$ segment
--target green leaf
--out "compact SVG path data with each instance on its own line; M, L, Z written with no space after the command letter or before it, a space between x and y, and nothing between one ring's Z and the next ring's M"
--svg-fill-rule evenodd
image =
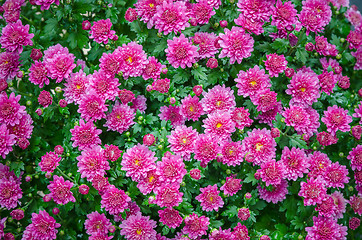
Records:
M243 182L248 183L250 183L251 181L252 185L254 185L259 181L255 179L254 174L255 173L247 173L246 176L247 176L244 180Z
M202 84L202 82L207 80L207 76L205 72L206 72L206 68L202 67L197 67L199 68L193 69L192 68L191 72L195 79L199 80Z
M184 72L179 71L174 75L173 79L174 83L178 84L182 84L188 81L188 74L187 74Z
M234 205L230 207L227 210L223 211L221 215L227 217L232 218L230 217L236 216L238 212L238 208Z
M294 228L297 230L301 230L305 228L303 227L305 227L302 219L301 219L296 216L295 216L293 220L291 222L293 226L294 224Z
M292 147L295 147L307 149L308 148L307 143L303 140L302 140L300 135L296 134L293 135L289 137L290 141L289 142Z
M289 44L289 40L285 39L277 38L279 39L277 39L272 43L271 44L273 49L277 51L278 54L286 53L288 49Z
M133 132L136 133L141 132L143 127L141 127L143 126L137 123L134 125L133 126Z
M306 63L308 54L304 48L298 48L296 52L296 56L298 60L302 62L304 64Z

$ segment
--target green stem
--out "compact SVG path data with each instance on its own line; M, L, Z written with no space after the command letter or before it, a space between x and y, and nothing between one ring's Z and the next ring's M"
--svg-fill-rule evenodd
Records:
M24 210L28 208L28 207L33 200L32 198L24 207L21 208L24 209Z
M27 21L32 25L35 25L34 22L29 19L22 14L21 13L21 17Z
M63 176L72 182L76 185L77 185L77 184L74 179L71 178L58 168L57 169L62 176Z

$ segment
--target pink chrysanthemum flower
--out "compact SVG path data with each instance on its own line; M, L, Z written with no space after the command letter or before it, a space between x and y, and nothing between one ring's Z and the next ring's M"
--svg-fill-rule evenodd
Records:
M256 119L258 119L260 123L264 123L270 125L268 126L273 127L273 122L275 119L277 115L277 114L282 112L282 106L281 102L277 102L274 108L266 112L263 112L256 117Z
M222 230L220 226L219 230L213 230L209 235L209 240L221 240L225 239L230 240L234 240L234 236L232 234L230 229L228 229Z
M199 0L198 3L192 5L191 12L191 17L195 20L196 24L206 24L208 23L210 18L217 12L213 11L213 7L208 3L208 0Z
M52 104L52 97L50 93L50 92L44 90L42 91L41 91L38 97L38 103L45 108Z
M183 218L182 218L177 210L171 208L167 208L163 210L159 210L158 213L160 217L160 222L161 222L166 225L170 228L176 228L181 225L182 221L183 223Z
M272 160L265 161L265 162L261 164L261 169L257 169L257 173L259 173L261 178L264 183L265 181L266 186L273 185L277 185L281 184L282 179L285 177L285 171L284 166L281 161L276 162L273 158Z
M75 102L73 103L79 104L80 101L82 97L86 92L88 88L89 84L89 80L86 75L83 71L79 71L79 72L71 74L70 78L68 80L67 78L67 83L63 84L65 85L64 92L64 96L67 102L70 103Z
M107 77L114 78L116 74L119 74L121 70L120 67L120 57L117 51L115 51L111 53L103 53L103 54L99 61L100 63L99 65L100 71L104 73Z
M136 113L138 109L142 114L144 114L146 109L147 109L147 103L146 105L147 99L146 97L142 95L138 95L135 99L133 99L130 106L132 110Z
M238 192L240 190L241 190L242 185L241 183L241 179L237 179L233 177L235 176L229 176L228 178L227 176L225 183L220 189L220 190L224 191L224 195L228 196L232 196Z
M251 96L256 94L257 92L265 89L271 87L269 76L266 74L264 69L260 69L258 66L254 66L254 68L250 68L247 72L241 70L237 76L236 80L234 81L238 83L236 85L238 88L238 95L245 97Z
M360 195L354 195L350 197L349 201L347 201L351 206L354 212L360 216L362 215L362 195L358 194Z
M326 171L324 175L323 176L324 181L325 179L325 183L326 187L330 187L337 188L337 187L344 188L344 184L349 182L348 171L346 167L347 166L341 165L337 162L331 164L326 167Z
M268 203L271 202L275 204L279 202L282 202L285 198L286 200L286 196L288 193L288 183L287 181L283 179L280 184L276 185L271 185L271 191L267 190L267 188L262 188L259 184L257 187L259 193L259 197L264 200L268 202Z
M164 50L166 51L167 61L175 68L181 67L182 68L191 67L193 63L197 62L196 61L196 57L198 57L197 47L192 45L192 43L182 34L181 33L180 37L175 37L171 40L167 40L168 48Z
M290 1L288 1L283 4L281 0L277 0L275 7L273 5L272 10L273 10L271 26L272 25L276 26L279 29L284 29L289 26L291 26L298 23L297 15L298 11L295 9L294 4Z
M204 188L200 188L201 194L200 194L194 198L199 201L201 203L202 209L202 210L207 211L211 211L213 210L218 211L220 207L221 208L223 207L224 203L222 199L219 195L220 191L218 189L216 184L214 185L208 185L208 186Z
M135 101L135 94L133 92L126 89L121 89L123 90L120 90L118 94L119 94L118 96L120 100L123 104L126 104L133 101L134 99Z
M117 147L119 146L111 145L105 145L104 156L107 159L113 162L118 160L121 156L122 151Z
M101 96L98 95L94 90L90 90L88 93L83 95L79 102L79 107L77 111L77 112L81 114L81 117L87 121L95 121L100 120L106 117L105 113L104 112L108 110L107 107L108 105L105 104L105 99Z
M113 30L111 30L112 24L110 20L111 19L105 19L107 20L102 19L96 22L93 22L93 25L89 33L91 36L88 38L93 39L98 43L101 43L108 44L108 40L113 38L116 32Z
M70 189L72 188L73 184L73 183L68 180L64 182L64 178L61 176L54 175L53 177L53 181L50 181L50 183L47 188L50 190L50 197L52 197L55 203L64 205L71 201L71 202L75 202L76 200L73 195L73 194Z
M349 48L352 49L358 49L362 44L362 32L356 30L354 31L350 31L346 39L349 44Z
M46 65L41 62L37 61L35 61L31 66L29 69L30 73L29 74L29 81L36 85L40 85L38 86L43 89L44 85L49 85L49 80L47 77L47 70Z
M123 221L121 225L119 226L121 229L120 234L124 236L128 240L156 240L156 231L153 229L157 226L155 221L151 220L149 216L142 216L141 212L140 212L135 215L130 216L130 217Z
M248 116L250 116L249 109L245 109L244 107L239 107L241 108L235 108L231 113L231 118L234 123L235 123L235 127L242 130L245 127L250 127L253 122L253 120Z
M335 205L333 197L331 197L330 195L326 195L328 196L324 199L323 199L322 203L316 205L318 206L314 209L319 212L319 216L329 217L333 217L334 214L336 210L336 205Z
M221 85L217 85L211 89L210 88L208 92L203 92L204 97L201 101L203 108L204 111L209 114L214 112L218 110L223 111L231 112L235 108L236 104L234 95L234 91L224 85L220 86Z
M320 96L319 87L320 89L318 76L312 71L309 69L305 70L300 70L295 74L293 76L290 82L287 86L289 88L285 92L293 97L291 101L293 103L298 103L306 105L312 105Z
M96 175L104 176L106 174L106 170L107 170L111 169L108 162L104 156L104 150L99 146L95 146L95 147L84 150L81 155L77 157L78 162L77 167L78 165L78 172L80 172L82 178L86 177L90 182Z
M160 111L161 113L157 116L159 116L161 120L165 120L166 121L170 120L172 126L174 127L182 125L185 123L185 118L181 113L181 107L179 106L175 106L169 105L171 106L161 106Z
M321 91L327 93L325 94L330 95L332 92L333 94L333 88L334 88L336 84L338 79L337 78L333 73L334 72L330 72L324 71L323 73L318 76L319 82L320 80Z
M61 225L55 222L57 221L52 217L44 210L43 211L39 211L39 214L33 213L32 212L31 224L29 224L24 232L22 240L39 239L50 240L55 239L58 237L56 235L59 231L55 228L59 228Z
M331 107L329 106L325 112L324 110L324 116L321 118L322 122L326 124L327 130L329 132L333 135L335 135L338 130L343 131L341 132L346 132L350 131L351 128L349 124L350 123L352 122L352 117L348 115L348 110L344 110L343 108L339 107L335 105Z
M128 207L128 202L130 202L131 198L122 190L115 187L115 186L111 185L104 193L101 197L102 197L101 203L101 207L105 209L110 214L116 215L120 213L125 211Z
M86 232L88 235L92 235L97 233L108 234L108 231L112 224L109 219L108 220L104 213L101 214L96 211L87 215L87 219L86 219L84 224L85 226Z
M123 44L122 47L118 47L115 51L115 52L118 56L120 64L120 69L123 74L123 79L128 79L128 77L136 77L141 76L148 62L146 53L143 49L142 45L138 44L135 42L131 42L127 44Z
M221 160L223 164L227 164L229 166L234 166L241 165L239 164L244 161L243 160L245 154L244 152L241 144L240 141L236 142L227 142L227 141L221 144Z
M120 104L117 100L115 104L113 107L112 111L106 116L106 120L107 120L104 126L108 127L108 131L118 131L119 133L123 133L123 132L128 130L133 124L135 124L134 120L136 113L127 105Z
M73 54L69 53L56 53L52 58L48 58L46 62L45 61L45 55L44 58L44 63L45 63L48 70L48 77L49 77L56 80L56 83L60 83L64 78L69 78L69 77L72 72L72 71L76 66L75 62L74 64L75 57Z
M197 160L201 161L201 166L206 167L206 166L211 160L216 159L218 152L219 154L220 148L217 141L213 136L206 134L199 134L197 137L195 144L194 152L195 154L194 158Z
M354 217L350 219L349 222L349 228L353 230L355 230L360 226L360 222L361 222L359 218Z
M338 224L336 220L332 218L322 217L317 217L313 216L313 223L314 223L312 227L306 227L305 229L307 232L307 239L346 239L345 235L347 235L347 227Z
M103 71L99 71L99 72L95 71L89 78L89 89L90 89L94 90L97 94L105 100L109 99L110 100L114 101L116 96L118 95L119 88L118 90L118 88L120 84L117 78L111 77L107 77L107 76Z
M271 135L270 130L265 129L254 129L248 132L248 137L245 137L242 142L243 147L246 154L246 158L252 159L254 165L261 165L262 163L275 158L276 147L276 143L274 139Z
M257 35L259 35L263 33L264 31L263 26L264 22L260 20L258 20L251 18L247 17L242 13L240 13L238 18L234 20L235 24L239 25L240 26L246 30Z
M306 155L303 149L296 148L294 147L290 149L286 146L285 146L282 152L281 159L281 163L283 164L285 172L285 178L288 180L292 180L296 181L298 177L303 177L303 173L308 173L308 167L310 166Z
M176 34L180 32L186 28L190 26L189 22L189 13L185 3L181 1L175 2L162 1L164 2L156 8L156 12L153 18L155 27L159 32L163 32L165 36L166 35L172 32Z
M362 124L362 101L358 104L357 108L354 109L354 113L351 115L356 118L360 118L359 124Z
M41 171L46 172L54 172L54 171L59 164L60 160L61 162L61 157L59 156L53 152L47 152L46 154L41 157L41 161L39 162L39 166L41 170Z
M250 215L250 210L247 208L240 208L238 211L237 215L240 220L243 221L247 221L245 220L249 219Z
M133 147L128 149L123 155L121 164L122 166L122 170L126 171L126 176L131 177L133 181L138 181L147 176L147 172L157 168L155 162L157 159L154 152L150 150L145 145L138 144Z
M14 92L11 92L10 96L8 98L7 93L3 92L1 93L0 94L0 122L11 126L15 126L15 125L20 123L20 120L24 114L26 114L25 110L25 106L20 106L19 101L22 95L17 95L16 97Z
M239 223L238 221L236 228L235 226L232 233L235 239L236 240L250 240L250 237L248 235L248 230L246 226L245 225L241 225L240 221Z
M101 196L107 190L110 185L108 178L102 176L98 174L91 179L92 185L99 193Z
M18 124L13 125L15 126L7 125L7 129L8 128L10 134L14 134L16 136L16 140L18 141L23 138L24 139L28 139L31 137L34 126L32 125L33 123L33 121L30 115L25 112L24 112L21 117Z
M196 239L201 236L206 234L206 232L210 223L208 217L202 216L199 217L196 213L192 213L191 215L186 217L184 221L185 221L185 226L183 227L182 232L183 234L187 234L191 239Z
M255 95L251 96L250 95L251 100L254 105L257 105L257 110L263 112L267 112L275 108L277 104L277 93L267 88L256 93Z
M287 63L288 63L284 56L285 55L279 55L275 53L274 53L266 56L267 60L263 62L265 62L265 69L269 71L269 75L272 77L278 77L278 74L284 72L284 71L287 67Z
M153 27L154 23L154 16L156 13L156 7L160 4L158 0L138 0L134 5L136 9L137 13L140 18L140 20L147 24L147 28L150 29Z
M306 34L309 35L310 31L317 33L317 32L321 32L323 31L325 26L330 22L332 14L331 7L329 6L327 1L323 0L307 0L302 2L303 5L302 10L298 16L301 23L306 29Z
M178 155L172 155L168 151L162 159L162 161L157 162L156 172L159 177L160 181L167 184L168 183L174 183L181 184L184 175L186 175L187 171L185 168L185 165L182 158Z
M0 54L0 78L2 78L6 80L11 79L12 79L15 77L19 70L20 64L20 60L19 62L20 55L17 53L7 52L3 52L1 53Z
M351 152L350 150L348 157L347 155L347 159L351 160L351 166L352 170L357 170L361 171L362 169L362 145L357 145L354 149L353 147Z
M235 130L235 124L231 119L231 114L228 112L221 111L217 111L208 115L208 118L204 119L203 121L204 125L202 125L205 129L205 133L216 137L219 141L228 139Z
M183 193L179 191L180 185L176 184L177 183L174 183L170 184L164 184L159 187L154 189L154 191L156 194L156 199L155 197L156 204L162 208L163 207L172 207L177 206L183 201L182 197Z
M147 176L138 182L137 186L142 194L146 195L152 192L155 188L159 187L161 183L159 180L159 175L156 174L156 170L152 170L147 172Z
M314 205L320 203L322 203L322 201L327 195L327 190L325 187L325 183L320 176L316 178L311 178L306 181L308 182L301 182L301 188L298 194L300 196L304 198L304 206Z
M178 126L174 129L176 130L171 131L171 135L168 135L167 137L170 144L170 149L176 154L178 154L188 160L189 159L191 154L194 150L195 143L198 135L197 131L192 128L191 126L189 127L182 125L183 126Z
M167 93L169 91L170 85L170 79L166 78L162 79L159 79L155 80L152 84L152 90L159 91L157 92L163 93Z
M23 192L19 185L21 184L18 179L18 178L11 176L7 177L4 177L0 178L0 206L9 210L17 207L18 203L20 203L20 201L19 201L22 197Z
M254 20L259 20L266 21L268 22L270 17L272 13L272 7L275 1L254 0L241 0L237 2L238 11L239 11L244 14L247 18L250 18Z
M51 4L56 3L54 4L59 5L59 0L35 0L35 2L34 0L35 4L41 6L41 11L47 10L49 9Z
M14 23L10 23L5 26L2 30L2 34L0 38L0 43L2 48L6 49L6 51L13 52L17 52L21 54L23 50L23 46L32 45L33 45L33 43L31 39L34 37L34 34L29 34L29 25L24 26L21 21L22 20L18 20Z
M217 42L221 45L222 50L218 58L230 57L230 64L234 64L236 60L240 64L244 58L250 57L253 50L254 40L249 34L245 33L245 29L238 27L232 27L232 30L224 29L225 34L219 34L220 40Z
M192 40L193 40L193 43L198 45L199 47L198 54L199 54L198 58L202 59L206 58L210 58L214 57L217 52L218 54L218 49L215 45L216 37L215 33L200 32L196 32Z
M293 126L296 131L304 133L306 130L306 126L310 125L310 116L306 110L303 106L293 105L291 105L290 108L286 108L281 115L285 118L285 122L287 126Z
M319 176L323 177L326 173L326 167L333 163L330 160L327 155L321 152L317 151L314 152L314 153L308 156L309 168L310 172L308 174L309 177L312 178L316 178Z
M102 130L98 129L94 125L92 121L85 123L83 119L80 119L79 124L79 126L76 126L72 129L69 131L73 134L71 140L74 141L72 145L74 147L78 147L79 150L84 150L84 149L93 147L98 145L101 144L101 140L100 140L99 136L102 132Z
M6 124L1 124L0 127L0 155L5 159L8 154L13 150L13 145L15 145L16 141L16 137L14 134L10 134L8 129L7 128Z
M162 70L163 69L167 67L161 63L153 56L152 56L148 58L148 63L146 64L142 74L143 79L146 80L150 79L150 78L155 80L160 78L160 77Z
M203 108L202 105L197 96L192 97L189 95L182 99L181 102L181 114L188 120L198 121L199 117L204 114Z

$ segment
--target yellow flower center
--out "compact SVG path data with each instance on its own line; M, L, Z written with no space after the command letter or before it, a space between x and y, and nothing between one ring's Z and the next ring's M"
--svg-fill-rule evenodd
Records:
M217 101L216 104L218 106L220 106L222 102L221 101Z
M76 85L76 87L78 90L82 87L80 85Z
M152 8L155 6L153 5L155 4L151 3L148 5Z
M252 81L249 83L253 86L255 86L257 84L256 81Z
M138 235L141 235L142 234L142 230L140 229L138 229L137 232Z
M139 161L140 160L135 160L135 165L140 166Z
M307 91L306 90L306 88L301 88L300 90L303 92Z
M155 176L151 176L149 179L150 184L153 180L155 178L153 177Z
M257 143L256 146L256 150L259 151L260 151L263 146L261 143Z
M194 111L194 107L193 106L189 106L191 107L189 108L192 113Z
M129 57L127 60L128 63L132 63L133 62L132 57Z
M221 123L217 123L216 127L219 128L223 125Z
M185 145L187 141L187 138L183 138L182 141Z

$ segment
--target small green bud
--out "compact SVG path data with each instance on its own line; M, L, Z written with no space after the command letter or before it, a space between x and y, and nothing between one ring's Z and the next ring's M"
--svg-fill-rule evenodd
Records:
M31 106L32 104L32 103L29 99L26 103L27 106Z
M219 23L217 21L214 25L214 28L218 28L219 27Z
M139 116L138 119L139 120L141 121L145 118L143 116Z
M349 191L353 191L355 189L351 186L349 186L348 189Z
M108 44L106 44L105 47L106 50L110 50L111 48L112 47Z
M230 175L231 173L231 171L232 170L228 169L226 170L226 174Z
M344 153L342 152L340 152L339 155L339 157L344 157Z
M355 96L353 93L350 97L350 98L354 98Z
M32 197L32 193L29 193L28 196L30 199Z
M130 136L130 132L128 131L124 134L128 137Z
M157 33L157 37L162 38L162 34L163 33L159 32Z
M187 184L183 181L180 185L181 187L185 187L186 185Z
M220 72L224 72L224 69L222 68L220 68Z
M342 58L342 55L341 54L337 54L336 56L336 60L337 58L338 60Z
M163 149L163 145L161 143L159 146L158 144L158 149L161 150Z
M345 42L345 38L340 38L340 42L343 43Z
M62 92L62 88L58 86L58 87L55 88L55 92L60 93Z

